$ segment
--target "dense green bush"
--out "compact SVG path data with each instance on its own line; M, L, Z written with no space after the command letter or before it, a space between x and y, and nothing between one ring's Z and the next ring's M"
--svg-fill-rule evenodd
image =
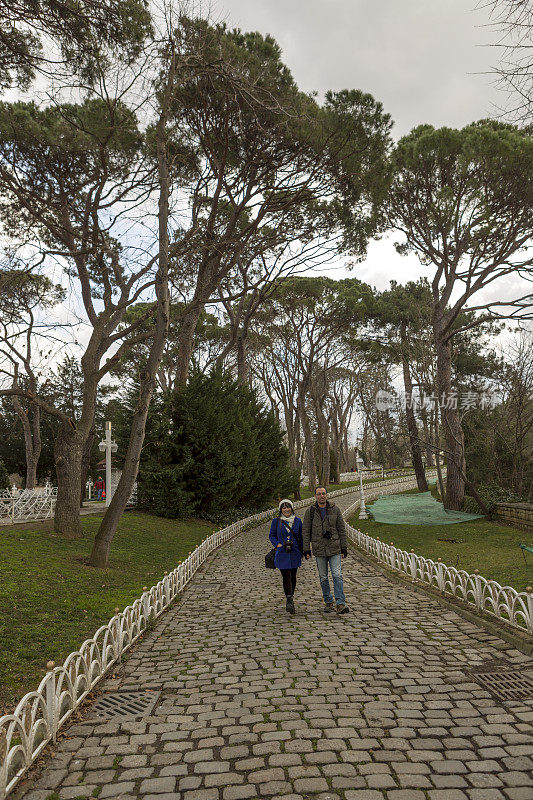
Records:
M527 498L521 496L515 493L510 489L499 486L498 484L493 483L491 484L482 484L476 488L481 498L486 504L491 515L495 514L496 508L496 504L500 502L526 502ZM475 499L471 496L465 495L462 511L470 513L483 513Z
M283 432L273 414L260 403L254 390L239 385L233 378L217 370L207 375L194 373L185 388L154 400L149 416L139 475L139 503L146 508L164 517L198 516L220 522L225 521L239 509L252 513L268 505L279 496L286 496L298 487L298 477L290 471L287 451L283 443Z

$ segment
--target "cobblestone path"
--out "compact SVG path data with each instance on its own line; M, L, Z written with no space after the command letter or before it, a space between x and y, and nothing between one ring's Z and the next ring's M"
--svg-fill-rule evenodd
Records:
M432 599L393 583L350 551L344 565L346 595L353 612L343 617L324 614L314 561L308 562L299 570L295 617L285 613L279 572L266 571L261 563L268 548L267 525L235 538L213 556L176 605L160 619L154 631L137 645L122 668L120 681L106 681L104 691L151 689L161 692L151 716L122 722L86 720L73 726L34 786L25 785L25 800L68 799L86 797L171 800L239 800L249 798L344 800L533 800L533 701L497 702L466 674L469 667L504 658L518 665L530 659L506 643L467 622Z

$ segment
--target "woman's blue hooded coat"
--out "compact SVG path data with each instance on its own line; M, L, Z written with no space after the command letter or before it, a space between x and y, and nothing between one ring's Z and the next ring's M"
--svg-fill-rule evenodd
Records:
M300 567L302 562L303 543L302 532L302 520L296 516L292 527L293 533L290 533L287 526L282 522L282 518L278 516L272 521L269 536L272 545L276 548L275 559L275 566L279 569L290 569ZM290 552L286 552L284 547L277 547L278 544L283 544L290 534L292 548Z

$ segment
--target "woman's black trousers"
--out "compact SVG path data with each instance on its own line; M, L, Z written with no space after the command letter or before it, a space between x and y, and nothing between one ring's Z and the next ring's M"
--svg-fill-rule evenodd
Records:
M282 576L283 580L283 588L286 596L294 595L296 586L296 582L297 568L290 569L281 569Z

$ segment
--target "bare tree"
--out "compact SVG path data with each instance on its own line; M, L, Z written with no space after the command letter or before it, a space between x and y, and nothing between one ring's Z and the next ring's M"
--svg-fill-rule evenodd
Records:
M501 36L500 41L494 45L500 52L500 61L495 70L499 78L501 87L509 95L510 105L504 111L505 116L518 124L529 125L533 119L533 7L530 0L489 0L485 4L491 11L494 26Z
M7 385L11 390L11 401L15 411L21 422L24 434L26 461L26 489L35 488L37 481L37 470L41 449L41 406L31 398L37 396L39 380L39 369L48 362L42 348L53 347L54 334L61 326L58 321L56 327L49 318L44 326L39 317L41 313L49 314L51 309L64 298L64 291L61 286L54 285L48 277L25 269L14 269L11 263L8 268L0 272L0 357L0 386ZM28 402L24 403L18 393L23 388Z

